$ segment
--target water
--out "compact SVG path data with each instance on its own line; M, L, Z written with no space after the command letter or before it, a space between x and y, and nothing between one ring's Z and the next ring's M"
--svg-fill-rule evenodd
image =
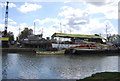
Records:
M2 80L2 54L1 45L1 41L2 35L0 33L0 81Z
M2 60L2 71L3 75L2 78L5 79L82 79L93 74L97 72L102 72L107 71L112 72L110 71L118 72L118 60L119 56L91 56L87 55L83 56L64 55L55 55L39 56L35 54L31 53L3 53Z

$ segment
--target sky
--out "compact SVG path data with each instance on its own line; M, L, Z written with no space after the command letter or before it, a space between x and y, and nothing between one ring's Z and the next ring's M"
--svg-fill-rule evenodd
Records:
M104 38L106 35L106 28L107 30L107 34L117 34L118 32L118 0L111 1L107 0L103 0L102 2L88 2L88 0L86 0L78 2L74 2L69 0L70 1L54 2L28 2L10 2L9 4L8 23L8 31L12 31L14 33L15 37L19 35L19 34L23 29L27 27L34 30L34 22L35 24L35 34L41 34L43 31L43 37L49 37L56 32L64 33L81 34L89 34L87 35L101 34ZM0 30L2 31L4 30L5 14L5 7L6 3L4 2L0 2Z

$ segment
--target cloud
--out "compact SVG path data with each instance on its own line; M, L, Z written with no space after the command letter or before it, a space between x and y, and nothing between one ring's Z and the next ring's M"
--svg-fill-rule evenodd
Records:
M8 31L10 31L14 33L15 39L19 34L19 32L20 34L22 30L23 32L24 28L29 27L26 23L22 23L20 24L13 26L15 25L8 25Z
M110 5L116 3L120 2L118 1L120 0L84 0L84 2L91 4L95 6L99 6Z
M42 6L37 4L25 3L19 7L18 10L23 13L27 13L33 11L35 11L41 8L42 8Z
M13 20L9 18L8 19L8 31L19 32L17 31L16 30L16 26L14 25L18 25L16 24L18 23ZM1 24L0 25L0 30L3 31L4 31L5 24ZM2 23L6 20L4 18L2 21Z
M17 24L18 23L13 20L9 18L8 19L8 24L15 25L13 24Z
M114 27L112 23L108 20L104 21L104 23L105 24L107 29L107 33L110 34L111 33L112 34L116 33L114 34L117 34L117 32Z
M105 1L101 2L86 2L95 6L102 6L107 5L112 3L113 2L107 2Z
M62 25L60 28L60 24L58 23L59 24L54 24L48 27L44 28L43 35L45 37L50 37L56 32L61 32L61 28L62 26L63 31L64 29Z
M56 18L46 18L42 20L38 19L35 19L34 22L40 22L38 23L42 25L49 22L59 23L58 22L60 21Z
M62 8L61 6L61 10L64 10L62 12L57 15L59 16L67 18L70 18L75 16L80 17L83 15L81 10L79 9L75 9L71 7L67 6L63 6Z
M27 27L28 27L26 23L21 23L19 26L20 29L22 30Z
M95 15L99 14L103 14L107 19L118 19L118 8L117 4L107 5L101 6L97 6L89 4L88 3L87 8L86 10L90 13L88 14L97 14Z
M75 9L71 7L65 6L64 6L60 9L64 11L60 13L59 12L59 16L66 17L66 18L70 18L74 16L78 16L81 17L82 16L84 11L86 11L89 13L87 14L95 15L99 14L103 14L105 18L110 19L118 19L118 0L103 0L99 1L95 0L91 1L93 0L85 0L85 4L83 4L87 7L86 8L83 12L83 10L79 9Z
M15 7L17 6L13 3L9 3L9 7L12 7L10 8Z
M13 20L9 18L8 19L8 24L13 25L17 24L18 23ZM1 21L4 22L6 20L4 19Z
M13 32L15 37L17 37L18 33L19 33L18 30L18 26L14 26L9 24L8 27L7 31L9 32L9 31ZM4 31L5 24L4 26L4 24L0 24L0 31Z
M62 24L60 25L65 25L69 23L69 20L64 18L65 19L61 19L58 21Z
M0 24L0 31L3 31L5 26L4 24Z
M108 6L108 4L99 6L94 5L90 3L86 4L86 9L83 10L79 8L74 8L69 6L65 6L61 7L60 12L57 16L56 18L51 18L39 19L35 19L34 22L39 22L37 23L41 24L41 27L36 26L35 30L36 34L40 34L42 30L43 27L43 36L46 37L50 37L53 33L57 32L61 32L61 29L63 33L87 34L103 34L103 36L106 36L106 24L108 27L108 33L115 34L117 33L113 24L112 23L114 22L110 22L109 19L117 19L117 14L116 16L117 10L117 6L115 4L111 4L111 2ZM9 19L9 23L11 22L11 24L9 24L9 27L8 29L11 31L14 31L14 34L18 35L19 28L20 26L21 31L26 27L28 27L34 30L34 26L27 26L27 23L22 23L19 25L16 23L19 26L14 26L15 22L14 24L15 21L11 19ZM38 8L39 4L36 9L34 7L36 6L33 6L38 4L32 4L32 7L30 3L25 3L24 5L20 6L19 11L20 9L22 10L21 12L25 13L33 11L37 11L35 10L42 8L42 5L40 8L39 6ZM95 16L99 14L103 14L103 17L98 19L99 18L91 18L91 14L93 16ZM4 28L3 24L2 26L0 25L2 27L3 25L3 29ZM101 21L102 19L102 23ZM61 26L60 24L61 22ZM48 25L49 24L51 25Z
M16 5L15 4L10 2L8 5L10 8L16 7ZM3 7L7 5L7 3L0 3L0 7Z
M62 12L61 12L57 15L64 18L64 19L68 19L68 23L66 24L71 25L85 24L89 23L89 16L88 12L81 10L77 8L73 8L68 6L65 6L61 7Z
M88 34L92 35L97 34L102 34L103 37L107 36L106 35L106 24L107 26L107 33L110 34L117 34L117 31L116 31L114 26L113 25L109 20L105 20L104 22L101 22L96 19L91 19L89 23L84 25L70 25L72 26L68 25L67 31L65 32L70 33L70 30L72 34L73 33L77 34L75 33L80 34Z
M76 8L73 8L68 6L64 6L60 9L63 10L57 15L63 18L63 20L69 21L65 23L67 25L61 27L65 29L63 30L67 33L71 33L69 32L73 33L84 34L101 34L99 33L103 34L104 38L105 37L106 31L106 24L110 23L109 24L108 29L107 31L109 35L109 33L113 34L117 34L117 31L116 31L114 26L113 26L112 22L111 22L108 20L105 19L115 19L118 17L115 15L116 11L116 6L111 5L113 6L111 6L107 5L99 7L97 7L94 5L89 4L86 8L85 10L81 10ZM105 17L106 18L98 18L100 19L96 18L97 19L93 18L92 18L89 16L96 14L96 15L100 13L103 13ZM100 22L100 20L104 20L102 19L106 20L104 22Z
M68 0L64 1L64 3L68 3L72 1L71 0Z
M85 20L75 20L74 23L77 24L84 24L88 22Z
M110 20L106 20L103 22L101 22L96 19L91 19L89 24L86 25L85 29L87 33L94 34L100 34L100 33L104 36L102 37L106 36L106 25L107 27L107 33L110 34L117 34L117 31L116 31L114 26L113 26L112 22L108 21Z

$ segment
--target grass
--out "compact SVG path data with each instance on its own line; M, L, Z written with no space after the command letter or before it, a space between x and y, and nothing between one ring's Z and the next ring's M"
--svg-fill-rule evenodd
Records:
M101 72L103 73L98 73L94 74L90 77L84 78L87 79L118 79L119 78L120 80L120 73L116 72Z
M120 72L100 72L102 73L98 73L91 75L93 76L87 77L86 78L79 80L75 80L78 81L120 81Z

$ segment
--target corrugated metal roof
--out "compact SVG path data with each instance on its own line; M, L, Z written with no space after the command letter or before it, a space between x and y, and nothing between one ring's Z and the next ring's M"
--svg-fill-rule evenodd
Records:
M51 36L54 37L52 38L57 37L70 38L95 38L106 39L100 36L93 35L89 35L77 34L72 34L60 33L55 33Z

